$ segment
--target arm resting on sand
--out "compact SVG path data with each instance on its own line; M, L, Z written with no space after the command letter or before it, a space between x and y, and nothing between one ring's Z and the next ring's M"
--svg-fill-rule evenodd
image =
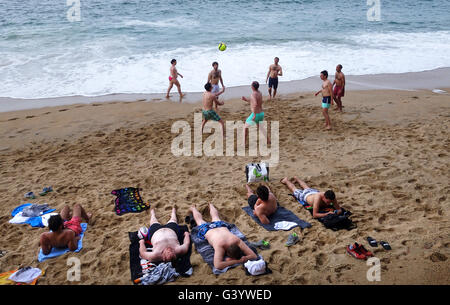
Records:
M184 240L182 245L178 247L177 247L176 251L175 251L177 255L183 255L187 253L189 249L190 243L190 234L187 232L185 232L184 235Z
M144 259L145 259L151 262L155 260L156 258L154 254L153 256L153 253L147 251L146 247L145 246L145 242L144 240L140 240L139 242L140 244L139 253L141 258Z

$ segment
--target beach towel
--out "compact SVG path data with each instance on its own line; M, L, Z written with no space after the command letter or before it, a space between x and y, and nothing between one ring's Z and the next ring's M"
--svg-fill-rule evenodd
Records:
M125 188L117 190L114 190L110 193L116 196L115 203L115 210L116 214L120 216L127 213L139 213L144 211L150 208L150 204L144 202L141 197L139 193L139 188L128 187L130 188Z
M66 253L70 251L67 247L65 248L55 248L53 247L51 251L48 255L44 255L42 249L40 248L38 256L38 262L42 262L48 259L57 257ZM81 223L82 231L80 235L80 239L78 241L78 245L77 249L72 252L79 252L82 248L82 242L84 235L85 232L87 228L87 223Z
M194 244L197 251L202 257L205 262L211 267L214 274L220 274L225 272L231 268L241 265L242 264L236 264L225 268L220 270L214 267L214 248L208 243L207 239L202 239L198 236L199 226L192 228L191 235L191 239ZM230 232L238 237L258 255L257 250L252 246L250 244L244 234L233 224L225 223L226 227L230 230Z
M150 279L144 282L144 274L143 269L144 265L141 265L141 259L139 253L139 239L137 230L136 232L130 232L128 233L130 241L129 251L130 261L130 267L131 279L134 283L138 279L142 279L142 283L149 284L149 283L154 284ZM187 253L176 260L174 268L177 274L183 277L188 277L192 275L193 269L190 261L190 257L192 252L192 246L190 245ZM146 270L146 274L153 272L153 277L157 272L161 278L167 277L167 273L169 269L169 266L162 266L157 269L153 268L148 273ZM184 240L184 232L189 232L187 225L179 225L180 231L179 229L178 239L181 245ZM151 264L156 267L163 263L161 263L157 264ZM159 282L156 283L160 284Z
M258 217L253 214L253 210L250 206L246 206L242 208L255 222L269 231L275 231L282 230L287 231L292 229L296 227L301 227L302 229L311 227L311 224L298 218L293 212L283 207L279 206L278 207L276 212L268 217L270 224L262 224Z
M33 227L45 227L45 224L43 222L42 215L44 215L52 212L56 210L54 209L48 208L39 212L43 213L39 216L31 217L27 217L23 216L23 212L25 208L25 210L29 210L32 206L36 206L31 203L27 203L17 207L12 211L11 216L13 217L9 222L9 223L16 224L28 224L32 226Z
M342 223L335 226L336 225L328 225L328 221L327 217L330 216L331 219L332 215L329 215L325 217L316 219L320 222L326 227L335 231L342 229L346 229L349 230L353 229L357 227L350 219L349 217L352 213L348 211L341 207L342 211L342 215L336 216L337 217L343 218L338 222ZM292 194L288 194L290 195L296 199L300 204L302 206L313 215L313 206L306 202L298 199ZM327 211L318 211L321 213L325 213L329 211ZM333 221L331 222L335 222L337 221Z

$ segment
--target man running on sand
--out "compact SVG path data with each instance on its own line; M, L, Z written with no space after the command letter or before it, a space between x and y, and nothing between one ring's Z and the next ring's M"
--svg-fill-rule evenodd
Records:
M186 95L181 92L181 88L180 84L178 80L178 76L180 76L182 78L184 77L179 73L177 71L176 66L177 62L176 59L172 59L171 62L172 65L170 69L169 83L169 87L167 93L166 98L170 98L169 94L174 84L178 89L178 90L180 97L181 98Z
M270 138L268 134L264 128L260 123L264 120L264 113L262 107L263 100L261 92L259 90L259 83L255 80L251 85L252 93L250 99L242 96L242 100L250 103L250 107L252 112L245 122L244 127L244 147L246 143L246 139L248 132L248 127L258 125L261 129L269 144L271 143Z
M342 214L342 210L337 202L335 194L331 189L325 192L321 192L315 189L309 187L306 183L295 176L291 180L286 177L281 180L282 183L286 185L293 194L296 199L302 201L306 202L313 207L313 214L312 214L314 218L322 218L329 214L335 213L339 215ZM295 183L296 182L299 184L303 190L296 188ZM324 213L319 211L328 211ZM290 182L293 181L294 183Z
M221 270L229 266L240 263L244 263L249 260L253 260L257 258L257 255L238 237L230 232L226 225L220 218L217 209L211 204L209 204L209 208L212 222L205 222L202 217L201 213L197 209L195 205L190 208L191 211L196 222L199 227L198 236L203 239L207 239L208 243L214 248L214 268Z
M58 248L69 248L70 251L75 251L78 247L78 241L82 232L81 223L83 218L88 224L92 217L92 213L86 213L83 207L79 204L75 204L73 208L72 214L68 205L64 206L59 215L54 215L49 218L48 225L49 229L53 232L46 232L41 234L39 243L42 249L44 255L48 255L51 251L53 247Z
M147 252L144 239L140 239L140 257L151 262L167 262L175 260L178 256L182 256L188 252L190 244L190 236L188 232L184 232L184 240L181 246L177 237L180 233L180 228L177 223L176 208L173 207L170 220L168 221L166 225L161 225L156 218L154 209L151 210L151 215L150 226L147 237L145 239L150 241L153 247L152 252Z
M343 72L342 71L343 66L340 63L336 68L335 79L333 83L334 89L333 93L334 97L334 101L336 102L337 108L335 108L341 112L342 112L342 107L343 109L341 98L344 97L345 93L345 76Z
M269 187L265 185L259 185L256 191L256 196L253 191L248 184L246 184L247 192L248 203L250 207L254 210L253 214L258 217L262 224L269 224L270 222L268 218L270 216L276 212L278 205L277 199L274 194L270 191Z
M212 88L211 93L216 93L220 92L219 80L223 88L225 88L222 77L221 71L222 70L218 69L219 64L217 62L213 62L212 65L213 66L213 70L208 74L208 78L207 82L212 84ZM217 112L218 106L218 98L216 98L217 102L216 101L215 108ZM223 105L223 103L219 103L219 105Z
M333 90L331 82L328 79L328 72L325 70L321 72L320 77L323 80L322 89L318 91L315 95L316 97L321 92L323 97L322 102L322 111L325 118L325 127L327 130L331 130L331 122L329 117L328 110L331 106L333 99Z
M270 65L269 68L266 79L266 83L268 83L268 87L269 99L270 101L272 98L272 87L274 88L273 97L274 99L276 96L278 85L278 76L282 76L283 75L281 66L277 63L279 63L279 58L275 56L274 63L275 64Z
M212 109L214 103L218 103L218 96L222 94L225 90L224 86L220 92L212 93L212 87L211 83L206 83L204 87L206 91L203 94L202 103L203 107L202 112L203 119L202 124L202 132L203 134L203 129L207 121L210 120L218 121L222 126L222 131L224 136L225 135L225 131L224 124L222 120L218 114ZM223 103L220 104L223 105Z

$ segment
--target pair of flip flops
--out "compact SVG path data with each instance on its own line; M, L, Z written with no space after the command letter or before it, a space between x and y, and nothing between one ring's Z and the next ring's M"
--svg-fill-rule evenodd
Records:
M42 192L39 193L40 196L44 196L50 192L54 191L53 190L51 186L47 187L44 187L42 191ZM29 192L25 194L24 197L28 199L36 199L36 195L32 192Z
M374 247L378 247L378 242L373 238L369 236L368 238L367 236L367 240L370 246ZM392 249L389 243L385 241L379 241L380 245L386 250L390 250Z

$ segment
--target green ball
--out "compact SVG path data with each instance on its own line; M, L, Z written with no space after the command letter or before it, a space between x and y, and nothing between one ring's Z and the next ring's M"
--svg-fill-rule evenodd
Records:
M224 43L220 43L219 46L219 50L221 51L225 51L227 47Z

